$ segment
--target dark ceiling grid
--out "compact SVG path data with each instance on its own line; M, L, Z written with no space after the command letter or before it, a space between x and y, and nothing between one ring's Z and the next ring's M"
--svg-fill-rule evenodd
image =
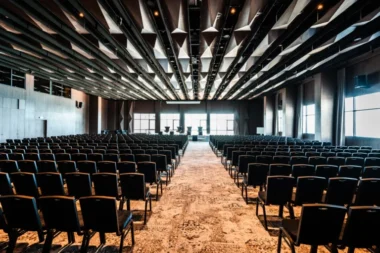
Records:
M65 1L56 0L56 2L61 8L66 10L74 16L78 16L78 13L83 13L84 17L77 22L83 21L83 26L99 41L101 41L111 52L115 52L119 58L129 66L135 69L136 73L139 75L153 87L161 93L166 99L170 100L170 98L152 79L139 64L136 63L126 48L122 46L113 38L109 32L97 19L92 16L90 12L85 9L79 2L75 0ZM140 45L145 43L143 42L139 44L135 44L137 49L141 51L140 53L146 57L148 57L149 52L145 51ZM157 70L153 63L152 59L147 59L145 58L152 68ZM134 40L132 35L123 33L129 40ZM146 91L155 97L157 95L151 92L151 90ZM123 19L127 16L123 15ZM135 81L139 82L138 80Z
M53 39L48 36L40 30L29 25L24 21L19 19L12 13L6 11L2 8L0 8L0 20L14 27L23 32L23 35L31 39L27 41L17 40L17 36L11 33L5 32L2 28L0 32L4 35L0 37L0 39L4 41L6 37L14 39L15 44L21 45L23 48L27 47L30 51L34 51L34 53L42 55L47 62L51 64L50 67L56 65L56 63L61 63L66 66L70 69L74 69L78 72L83 73L83 79L85 75L86 76L90 76L96 79L98 78L88 73L84 70L73 65L67 59L62 59L54 54L45 51L40 48L36 48L33 43L29 43L34 40L35 40L48 46L53 49L56 49L58 51L62 50L69 53L74 54L71 49L68 49L63 46L56 48L57 42ZM78 77L67 71L65 71L67 75L72 77L78 79ZM41 59L35 59L41 63L39 64L45 64ZM85 61L85 57L81 56ZM105 81L97 79L101 82ZM76 56L80 56L78 53ZM107 89L107 94L109 91Z
M185 82L184 73L183 75L182 67L177 57L178 53L177 47L174 42L171 36L171 30L168 23L168 12L165 7L165 3L161 3L161 0L152 0L147 2L147 6L149 11L150 17L159 37L162 44L165 49L166 55L168 59L169 63L176 78L180 88L186 100L189 100L187 88ZM158 13L158 15L155 15L155 12Z
M304 8L302 12L291 22L286 30L282 31L282 34L275 39L273 43L266 49L264 53L247 71L234 86L227 93L223 98L226 99L234 94L238 90L255 75L265 66L273 59L276 57L295 40L313 25L318 18L318 15L324 15L317 10L317 5L323 3L324 7L322 11L324 13L331 7L338 3L341 0L327 0L323 1L319 0L310 0L308 4Z
M274 0L269 0L260 14L257 18L253 23L251 27L251 32L250 37L248 37L244 40L244 44L238 52L237 56L227 70L226 74L223 78L221 83L214 95L213 99L218 99L221 94L225 89L228 85L230 81L234 78L244 64L249 58L255 49L265 37L270 30L276 22L278 17L280 17L285 11L292 1L290 0L282 0L278 1Z
M256 86L275 75L277 73L289 66L296 61L309 52L323 44L327 40L336 35L359 20L364 15L380 6L380 2L373 2L370 0L366 1L361 1L360 4L357 2L355 3L346 10L345 15L338 16L334 21L329 23L329 24L303 43L294 51L289 54L285 57L271 69L266 73L265 73L240 92L236 97L237 98L247 93L251 90ZM262 90L268 87L269 83L254 92L257 93ZM322 57L328 57L333 52L332 48L327 56L324 52ZM302 65L309 66L313 63L309 60ZM351 34L347 39L351 38ZM362 31L362 28L357 29ZM366 9L364 12L361 10ZM360 31L356 31L357 34ZM255 94L250 94L251 96Z
M190 66L192 81L193 88L194 100L198 100L199 93L200 61L200 25L201 11L202 1L188 1L188 13L189 37L188 42L189 52L191 59Z
M155 69L155 73L160 79L167 88L173 95L176 99L180 99L178 95L175 91L162 67L154 56L152 48L146 43L141 34L137 29L133 22L132 18L125 7L120 0L98 0L107 11L108 13L112 13L111 17L112 17L115 23L117 23L117 18L120 17L123 19L122 25L119 26L119 27L131 42L132 40L135 48L139 50L141 55L145 55L149 58L149 62L152 68ZM167 96L166 93L162 95ZM125 26L128 25L128 27Z
M21 5L21 1L16 1L10 0L17 6L34 17L50 27L51 29L53 26L57 33L67 40L70 41L77 45L85 51L97 56L102 60L107 63L106 66L112 67L118 73L122 72L125 77L128 78L128 81L135 83L139 88L149 92L149 89L142 84L136 80L136 78L126 71L122 69L102 52L91 43L82 36L58 20L57 20L55 16L48 11L42 6L36 2L30 1L23 1ZM72 57L73 56L78 60L84 63L95 70L96 72L105 76L111 76L110 80L118 80L118 78L99 67L94 62L87 58L76 52L71 52ZM38 29L34 29L34 31L43 35L41 36L46 38L51 37L49 34L45 33ZM113 85L117 84L123 92L122 84L114 81ZM146 98L147 96L144 94L138 94ZM90 72L89 72L88 76L92 76ZM63 50L67 48L62 47ZM129 84L131 90L133 89ZM50 22L47 25L46 22ZM135 93L139 93L138 91Z
M224 6L224 13L222 16L223 21L222 25L219 29L220 31L215 43L214 46L213 56L211 61L209 70L207 75L207 79L205 87L203 100L207 100L210 92L213 86L221 65L223 61L224 56L233 33L235 25L238 19L241 8L244 4L244 0L229 0Z

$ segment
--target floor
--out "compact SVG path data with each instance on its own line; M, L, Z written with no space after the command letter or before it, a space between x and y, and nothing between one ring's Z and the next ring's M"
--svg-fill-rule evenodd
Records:
M124 252L159 253L179 252L184 253L191 252L216 253L239 252L276 252L277 242L277 229L272 229L268 232L262 227L262 216L258 219L255 215L255 205L251 204L247 205L242 198L240 189L236 186L220 162L220 158L215 156L206 142L190 142L172 181L166 188L164 185L164 193L158 202L153 201L153 211L146 226L142 225L140 211L136 211L136 243L133 249L125 246ZM29 233L19 238L16 252L37 252L41 251L41 245L37 244L37 237L35 233ZM119 238L114 235L107 235L107 244L114 245L105 248L99 252L118 252L118 248L114 246L119 244ZM82 240L81 236L76 236L78 243L68 248L63 252L77 252L79 245ZM53 243L57 246L66 244L66 235L62 234L55 239ZM91 247L89 252L95 252L99 241L96 235L90 243ZM268 207L267 215L276 215L279 210L275 207ZM132 202L132 209L143 209L143 202ZM308 252L310 247L302 246L296 252ZM278 227L280 223L276 217L269 224ZM7 241L7 235L0 232L0 242ZM252 198L256 196L257 190L251 189L249 193ZM284 245L282 252L291 252ZM320 247L318 252L327 252L324 248ZM129 237L124 244L130 245ZM289 215L285 210L284 216ZM151 186L153 192L155 187Z

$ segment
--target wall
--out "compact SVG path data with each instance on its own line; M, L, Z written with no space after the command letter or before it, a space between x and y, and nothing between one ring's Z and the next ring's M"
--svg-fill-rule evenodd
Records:
M39 137L43 134L42 128L43 124L43 120L47 120L47 136L51 136L77 134L81 134L88 133L89 129L89 96L79 91L72 89L72 99L65 98L37 92L33 92L34 76L26 74L26 89L23 89L0 84L0 142L3 142L7 139L17 139ZM75 101L83 102L83 108L77 109L75 105Z

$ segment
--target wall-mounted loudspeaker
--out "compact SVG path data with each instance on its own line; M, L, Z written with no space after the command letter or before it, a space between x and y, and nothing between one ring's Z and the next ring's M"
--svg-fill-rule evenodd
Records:
M81 109L83 105L83 102L80 102L76 101L76 108Z

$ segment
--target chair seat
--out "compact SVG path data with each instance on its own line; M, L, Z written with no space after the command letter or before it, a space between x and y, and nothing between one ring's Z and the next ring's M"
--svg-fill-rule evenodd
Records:
M299 224L299 220L293 219L283 219L282 222L282 226L288 233L291 237L291 238L295 243L297 239L297 237Z
M121 231L131 222L132 218L132 212L123 210L118 210L117 213Z

